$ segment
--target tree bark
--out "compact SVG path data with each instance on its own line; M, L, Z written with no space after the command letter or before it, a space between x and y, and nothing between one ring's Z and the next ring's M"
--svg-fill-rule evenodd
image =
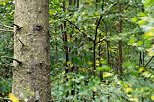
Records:
M19 62L14 61L13 79L12 92L20 101L21 102L25 102L27 99L27 102L49 102L51 96L50 95L51 91L50 90L50 53L49 48L50 50L49 43L49 36L50 38L49 31L49 14L48 16L49 8L49 1L47 0L15 0L15 11L14 22L15 26L14 43L14 59L18 59L17 60L22 62L22 64L17 63Z

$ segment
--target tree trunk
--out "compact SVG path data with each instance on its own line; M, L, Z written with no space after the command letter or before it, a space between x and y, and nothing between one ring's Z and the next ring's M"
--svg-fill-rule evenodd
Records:
M123 62L122 47L122 40L118 40L118 44L119 56L119 75L122 76L123 74L123 70L122 66ZM118 29L119 33L122 33L122 25L123 21L122 23L122 18L120 15L119 20L119 25ZM123 12L122 11L122 5L120 1L119 3L119 13Z
M50 55L49 48L49 36L50 38L49 31L49 17L48 13L49 9L49 1L47 0L15 0L15 13L14 22L15 26L14 43L14 59L15 59L21 62L21 63L16 62L18 61L14 61L13 80L12 92L20 101L21 102L49 102L51 96L50 95L51 91L50 90L50 58L49 53Z

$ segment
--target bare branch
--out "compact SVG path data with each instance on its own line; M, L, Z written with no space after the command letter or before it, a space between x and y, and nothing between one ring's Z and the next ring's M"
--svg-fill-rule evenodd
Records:
M12 29L14 28L3 24L2 26L10 29Z
M13 27L8 26L1 22L0 21L0 25L2 25L4 27L11 29L13 29Z
M150 62L151 62L154 57L154 56L152 56L149 61L148 61L144 67L147 67Z
M13 32L13 30L4 29L0 29L0 31L4 31Z
M0 97L1 100L9 100L9 98L6 98Z
M16 59L6 56L1 56L2 58L6 58L14 60L20 64L21 66L22 62Z
M73 25L77 30L83 34L83 36L87 38L91 41L93 41L93 39L89 37L88 36L86 33L82 32L78 26L71 21L67 19L66 19L69 23Z

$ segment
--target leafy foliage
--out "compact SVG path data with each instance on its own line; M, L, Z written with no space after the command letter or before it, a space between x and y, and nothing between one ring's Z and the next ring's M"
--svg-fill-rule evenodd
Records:
M51 75L52 101L57 102L72 101L76 102L80 101L95 102L101 102L99 101L108 102L152 102L154 99L154 88L153 84L154 80L153 70L154 66L153 61L154 51L154 47L153 43L154 39L154 9L154 4L153 0L132 0L71 0L67 1L63 0L50 0L50 12L49 10L50 18L50 32L51 36L50 41L51 47L50 51L51 55ZM13 68L11 65L12 59L2 57L4 56L13 57L13 33L11 32L0 31L0 97L6 98L11 91L12 72ZM0 3L0 17L2 23L12 27L14 8L12 0L2 0ZM0 24L0 29L5 27Z

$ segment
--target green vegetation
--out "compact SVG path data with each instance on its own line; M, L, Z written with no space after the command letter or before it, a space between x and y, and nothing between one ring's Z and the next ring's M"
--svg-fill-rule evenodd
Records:
M154 100L154 54L154 0L80 0L49 0L50 2L49 16L50 28L50 41L51 49L50 47L51 69L51 97L53 102L153 102ZM0 0L0 75L0 102L6 101L10 92L11 94L12 76L12 70L14 70L13 64L13 25L14 5L14 1L10 0Z

